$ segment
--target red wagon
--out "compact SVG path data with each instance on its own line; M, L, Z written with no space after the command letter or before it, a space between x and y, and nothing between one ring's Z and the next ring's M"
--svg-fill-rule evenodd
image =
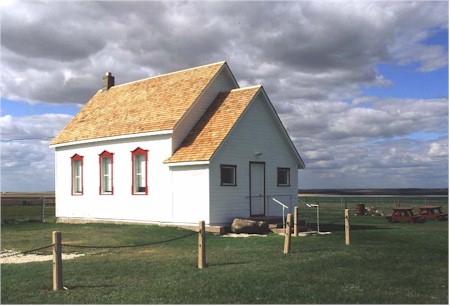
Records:
M448 214L442 212L442 206L427 206L423 207L419 207L419 213L422 217L427 219L434 220L444 221L448 220Z
M412 223L421 223L425 221L425 219L421 215L417 215L413 213L413 208L405 207L396 207L398 208L393 208L393 214L391 215L386 216L389 222L393 222L406 221Z

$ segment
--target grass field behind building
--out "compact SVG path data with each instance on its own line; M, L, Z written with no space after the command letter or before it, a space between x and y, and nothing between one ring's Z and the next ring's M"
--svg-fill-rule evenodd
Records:
M345 246L343 221L331 221L343 216L340 209L326 211L326 204L321 207L322 226L332 231L332 235L326 235L292 238L291 254L283 255L284 236L272 234L265 237L231 238L209 235L206 240L208 269L197 270L197 235L168 242L144 247L117 249L85 249L64 247L63 252L79 252L87 255L63 262L63 273L64 285L68 290L52 292L52 265L51 261L25 264L2 264L1 300L3 304L182 304L371 304L448 304L448 222L427 222L422 224L388 223L384 217L352 216L351 246ZM51 244L51 233L55 230L61 231L63 243L102 246L133 245L172 239L189 235L189 231L174 228L142 225L119 225L89 224L83 225L25 223L16 225L2 224L2 250L27 250ZM50 255L51 250L47 249L42 252Z

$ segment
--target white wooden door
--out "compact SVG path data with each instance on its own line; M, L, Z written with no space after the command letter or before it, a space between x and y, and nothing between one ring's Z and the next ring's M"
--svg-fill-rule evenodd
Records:
M265 215L265 164L260 162L250 162L250 212L251 216L258 216Z

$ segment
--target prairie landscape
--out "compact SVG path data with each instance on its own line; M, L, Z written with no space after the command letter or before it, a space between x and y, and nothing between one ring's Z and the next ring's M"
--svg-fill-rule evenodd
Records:
M341 204L345 206L345 199L329 197L324 198L307 196L306 201L320 203L320 230L332 233L327 235L308 235L304 237L292 237L290 254L283 254L284 236L273 233L243 238L231 238L206 234L206 269L197 269L197 234L188 230L150 225L68 224L25 222L2 224L2 255L39 248L51 244L51 233L59 230L62 234L63 254L83 255L63 261L63 277L65 290L52 292L52 261L33 262L18 264L2 264L1 302L7 304L143 304L350 304L444 304L448 303L448 222L430 221L423 223L389 223L384 216L351 216L351 245L344 244L344 222ZM310 210L306 216L300 196L298 217L315 230L315 213ZM413 198L403 197L400 205L424 206L425 198ZM447 212L448 196L427 199L427 203L442 204ZM358 202L374 199L348 197L346 205L351 211ZM383 198L387 210L396 203L394 198ZM51 247L33 253L43 256L51 254Z

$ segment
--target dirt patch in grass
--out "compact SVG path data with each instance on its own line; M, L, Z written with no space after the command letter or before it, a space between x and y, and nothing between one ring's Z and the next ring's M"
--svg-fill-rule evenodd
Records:
M11 251L7 251L1 254L6 257L0 259L0 263L3 264L21 264L33 262L37 262L48 261L52 260L53 256L54 255L48 255L26 254L21 254L14 256L7 257L8 255L12 255L16 252ZM67 260L86 255L84 254L64 254L63 252L62 257L63 260Z
M152 249L148 250L143 250L138 253L145 254L149 254L156 253L156 251Z
M267 237L267 235L255 234L235 233L230 233L228 234L222 235L221 237L241 238L250 237Z

